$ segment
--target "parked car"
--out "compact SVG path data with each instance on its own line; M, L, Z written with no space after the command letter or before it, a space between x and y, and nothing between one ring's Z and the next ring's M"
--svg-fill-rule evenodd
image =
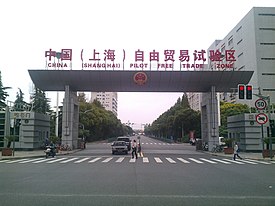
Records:
M128 149L127 145L125 141L116 141L114 142L113 142L111 146L112 146L112 154L119 153L123 153L128 154Z
M131 141L129 137L119 137L118 136L117 141L125 141L127 146L129 152L131 149Z

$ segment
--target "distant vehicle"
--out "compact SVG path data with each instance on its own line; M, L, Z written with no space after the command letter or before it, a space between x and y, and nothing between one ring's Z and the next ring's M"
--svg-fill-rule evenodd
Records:
M111 146L112 146L112 154L119 153L123 153L128 154L128 149L127 145L125 141L116 141L114 142L113 142Z
M117 141L125 141L127 146L129 152L131 149L131 141L129 137L119 137L118 136Z

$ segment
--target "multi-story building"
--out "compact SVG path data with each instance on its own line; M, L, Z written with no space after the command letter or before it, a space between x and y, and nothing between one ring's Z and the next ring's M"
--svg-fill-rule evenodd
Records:
M187 93L187 96L189 104L191 108L192 109L196 111L200 111L201 109L201 105L202 97L201 93Z
M225 52L227 50L235 50L235 54L234 54L236 61L232 61L234 67L226 70L233 70L237 71L244 70L252 70L254 73L250 82L253 87L253 94L261 92L264 96L270 95L271 103L275 103L275 8L253 7L243 18L225 37L223 40L216 40L208 49L208 50L220 51L222 57L222 61L218 63L226 63ZM237 88L232 88L232 92L228 93L221 93L220 99L224 101L247 104L253 108L255 100L259 97L253 95L253 101L239 100L237 95ZM212 62L208 64L210 68L208 69L219 70L216 66L217 64Z
M117 116L117 92L91 92L91 97L90 102L93 102L95 99L100 102L105 109L111 111Z

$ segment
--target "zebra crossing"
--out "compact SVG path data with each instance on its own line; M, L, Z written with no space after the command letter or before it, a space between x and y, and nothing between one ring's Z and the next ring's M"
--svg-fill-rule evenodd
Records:
M166 145L177 145L179 144L171 143L163 143L149 142L141 142L141 145L163 145L161 146ZM105 144L110 145L113 143L102 143Z
M218 158L208 158L196 157L198 158L190 157L153 157L155 156L149 157L141 157L137 159L127 156L119 157L109 156L111 157L104 156L100 157L92 156L89 157L70 157L48 158L49 159L41 158L28 159L6 160L0 160L0 164L17 164L15 163L22 164L43 164L41 163L50 164L70 164L68 163L74 164L89 163L87 164L98 163L106 164L109 163L131 163L140 162L146 164L152 163L159 164L201 164L199 165L206 164L211 164L215 165L219 164L230 165L236 164L237 165L268 165L275 164L274 160L269 162L249 159L241 160L234 160L226 158L216 159Z

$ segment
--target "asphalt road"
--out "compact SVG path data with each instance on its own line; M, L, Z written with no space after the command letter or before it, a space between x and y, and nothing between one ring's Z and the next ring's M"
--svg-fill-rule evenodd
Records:
M259 162L247 161L235 163L228 159L213 156L195 151L195 147L188 145L168 144L142 136L141 141L143 156L136 159L131 159L131 155L111 155L111 145L104 143L88 144L87 149L69 156L59 156L53 159L41 159L13 160L0 163L0 191L1 205L5 206L12 205L61 205L71 206L80 205L156 205L160 206L175 205L250 205L262 205L275 206L275 164L266 164Z

